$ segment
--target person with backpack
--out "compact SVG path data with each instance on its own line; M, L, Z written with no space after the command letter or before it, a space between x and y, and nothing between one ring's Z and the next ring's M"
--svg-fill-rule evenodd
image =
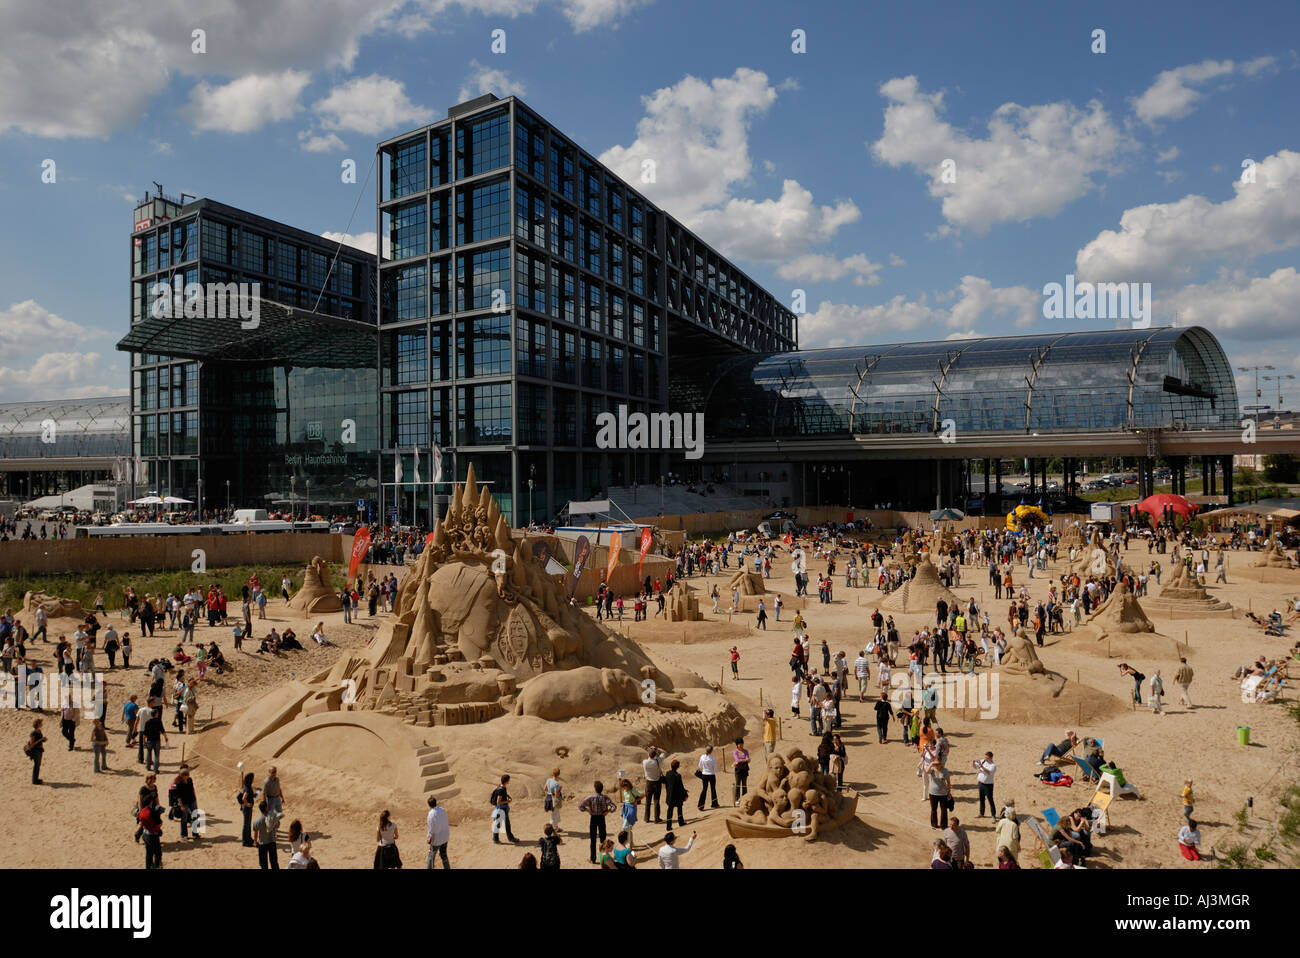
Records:
M141 787L139 791L139 809L136 815L145 846L145 868L149 869L162 868L162 854L161 839L163 823L161 809L156 800L156 794L146 787Z
M259 868L263 870L279 870L276 838L279 816L268 804L265 798L258 803L260 815L252 821L251 829L258 852Z
M27 742L24 746L24 752L32 762L31 783L35 785L44 784L40 776L40 769L43 757L44 745L47 739L42 730L43 720L38 718L33 721L32 729Z
M563 840L556 834L553 826L549 823L544 826L543 834L538 843L541 851L539 865L539 869L558 870L562 867L558 849L559 845L563 844Z
M511 798L508 792L509 774L501 775L500 784L491 794L490 801L492 808L492 843L500 843L499 834L504 831L509 842L517 844L518 840L513 834L509 817Z

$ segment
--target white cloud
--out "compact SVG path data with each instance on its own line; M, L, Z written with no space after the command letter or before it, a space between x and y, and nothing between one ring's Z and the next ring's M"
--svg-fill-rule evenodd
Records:
M36 348L44 349L53 347L74 345L83 341L88 334L88 330L49 311L30 298L10 305L7 309L0 310L0 353L10 358L14 355L26 355Z
M368 253L374 255L376 247L376 233L372 231L355 234L333 231L329 231L319 234L324 238L336 243L341 242L346 245ZM389 237L385 237L385 256L389 256L391 252Z
M30 364L14 368L0 366L0 400L7 401L39 400L65 398L69 399L121 395L127 392L124 382L118 381L111 384L87 385L89 377L103 375L104 364L99 353L51 352L39 356Z
M346 144L335 133L317 134L310 130L299 131L298 137L301 149L308 152L327 152L346 149Z
M890 265L894 267L901 267L906 265L906 261L899 255L891 252L889 258Z
M171 143L157 139L152 139L150 142L153 152L158 155L168 156L172 155L174 151Z
M838 200L833 206L815 205L812 193L791 179L786 179L779 198L758 201L735 197L719 208L700 211L691 221L691 227L713 242L728 256L765 261L780 261L791 254L829 241L841 227L860 218L860 210L851 200Z
M319 116L321 126L327 130L352 131L373 136L401 127L413 127L428 124L435 118L434 111L413 104L406 95L403 83L377 74L355 78L333 88L327 96L313 104L312 108Z
M1234 196L1218 204L1198 195L1189 195L1173 203L1150 204L1126 210L1121 216L1119 231L1105 230L1080 250L1076 257L1076 274L1089 281L1170 281L1188 277L1203 263L1223 260L1236 268L1260 256L1300 245L1300 153L1284 150L1255 164L1255 184L1242 183L1239 177L1233 181Z
M637 125L637 137L630 146L612 146L599 159L727 256L777 262L786 261L831 238L840 227L861 217L852 200L840 200L829 206L815 204L811 193L792 178L784 180L780 197L757 200L733 195L735 188L750 181L753 164L749 144L749 126L773 105L778 94L763 72L741 67L728 77L719 77L707 82L691 75L644 98L645 114ZM642 174L653 168L653 182L644 182Z
M957 287L932 297L924 293L912 301L901 294L880 305L864 306L821 302L816 311L799 317L800 345L805 348L845 346L880 340L898 342L900 333L928 330L928 338L941 337L943 329L955 330L957 334L946 338L968 338L981 320L1009 320L1020 329L1031 325L1042 316L1042 295L1023 286L995 287L986 279L966 274ZM952 301L952 307L937 305Z
M1247 277L1240 271L1224 274L1209 282L1184 286L1175 293L1158 300L1159 312L1167 322L1177 317L1179 326L1200 325L1212 330L1217 335L1248 339L1273 339L1277 341L1294 341L1297 317L1300 313L1300 276L1295 267L1278 268L1267 276Z
M1249 77L1256 76L1274 63L1274 57L1261 57L1239 64L1230 59L1218 61L1207 59L1195 64L1186 65L1160 72L1150 87L1133 101L1134 111L1138 118L1149 125L1154 125L1162 121L1180 119L1192 113L1203 94L1195 87L1201 87L1213 80L1239 73Z
M783 279L810 283L838 280L852 275L857 285L873 286L880 284L879 271L884 268L882 264L874 263L864 254L859 253L840 260L834 256L821 254L806 254L778 267L777 275Z
M1066 204L1095 189L1093 174L1108 170L1115 155L1128 143L1099 102L1093 100L1083 111L1066 102L1024 107L1010 102L997 108L988 122L988 138L974 139L942 119L943 93L922 93L915 75L888 80L879 90L887 100L882 137L869 146L875 158L893 167L910 166L929 179L929 194L942 200L942 213L950 226L967 227L981 234L999 222L1022 221L1059 212ZM953 182L944 182L945 164L952 160Z
M562 0L561 9L576 33L582 33L597 27L607 25L616 25L635 9L648 5L652 0Z
M191 92L189 105L182 110L196 130L235 133L255 132L267 125L288 119L301 109L299 98L311 78L307 71L287 70L276 74L249 74L219 86L204 82L198 83Z
M1176 146L1172 146L1167 150L1157 153L1156 162L1161 163L1169 162L1175 159L1180 155L1180 149Z
M494 93L501 97L526 95L526 86L523 82L512 79L506 71L486 66L475 59L470 62L471 71L458 91L458 100L462 102L487 93Z

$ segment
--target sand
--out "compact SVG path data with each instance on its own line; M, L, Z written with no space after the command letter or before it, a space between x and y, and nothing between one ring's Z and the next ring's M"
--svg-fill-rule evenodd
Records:
M1300 590L1300 572L1269 571L1289 581L1271 582L1234 575L1214 592L1239 612L1209 620L1147 611L1157 633L1125 636L1127 660L1150 676L1161 668L1166 682L1166 715L1131 706L1131 683L1084 633L1049 635L1039 657L1066 685L1051 702L1007 679L1003 716L981 721L976 710L940 710L938 719L951 740L955 793L977 865L993 863L992 824L978 818L972 761L991 749L998 764L996 799L1015 798L1022 814L1050 806L1063 810L1088 802L1090 787L1050 788L1033 780L1039 754L1067 728L1106 739L1106 749L1145 796L1112 804L1112 830L1098 840L1093 867L1214 867L1186 862L1176 853L1182 779L1193 777L1205 850L1259 837L1259 830L1238 835L1233 816L1253 797L1252 830L1273 807L1277 786L1292 779L1300 728L1282 707L1242 704L1232 670L1262 654L1281 656L1295 639L1266 637L1240 613L1281 607ZM609 782L620 767L634 771L645 732L618 713L554 724L522 716L476 725L418 730L429 770L453 821L449 852L455 867L513 867L546 821L539 787L554 765L561 765L571 799L563 810L565 867L587 867L586 817L575 809L596 774ZM28 785L29 764L19 747L30 725L30 713L0 713L0 732L11 745L0 753L0 773L8 782L16 821L77 821L77 829L46 828L38 841L10 844L0 854L3 867L143 867L143 849L132 842L129 812L143 769L123 747L121 706L125 693L147 690L144 668L107 672L112 775L92 774L88 722L79 728L77 751L68 753L55 715L45 714L47 742L42 787ZM344 627L341 612L305 618L275 599L256 631L291 625L303 637L322 617L339 648L312 648L277 659L234 651L228 628L197 628L199 639L212 631L237 670L200 688L200 735L169 734L160 781L165 789L185 752L210 826L207 839L182 843L166 822L163 847L165 867L255 867L256 853L241 846L234 796L239 755L221 743L229 724L271 690L329 668L342 653L362 649L385 614ZM424 865L424 798L359 729L306 735L293 757L277 761L287 798L285 822L299 817L313 837L322 867L370 867L377 814L388 807L400 827L399 847L408 866ZM846 781L859 792L857 820L812 843L781 839L735 840L746 867L925 867L933 837L916 772L917 752L898 743L896 723L889 744L877 744L871 702L858 703L854 694L845 703ZM749 722L748 745L760 757L759 701L777 708L784 746L816 747L807 722L789 717L789 611L760 632L753 614L716 614L702 601L703 622L631 622L630 604L620 627L675 678L692 671L722 686ZM844 588L840 579L830 605L813 602L803 611L816 650L823 636L852 662L869 628L869 615L884 597L874 587ZM682 752L688 826L700 834L683 868L718 867L727 838L724 822L732 786L729 771L718 775L723 809L696 812L695 753ZM492 845L486 797L502 771L512 774L513 828L526 846ZM993 599L977 568L967 567L961 594L988 603L992 623L1004 622L1008 601ZM1196 676L1191 693L1196 710L1178 705L1173 676L1185 637ZM136 663L171 653L179 633L160 630L155 639L136 640ZM933 602L913 613L893 613L903 635L934 619ZM1042 598L1063 563L1026 582L1034 599ZM778 563L767 589L793 595L792 577ZM735 570L689 580L703 593L717 581L724 591ZM733 645L740 647L740 681L729 678L726 652ZM662 826L643 823L636 830L638 844L662 837ZM1023 826L1021 863L1028 866L1035 840ZM1252 746L1236 745L1237 725L1252 726ZM34 660L49 666L52 646L37 645ZM57 619L49 631L72 633L74 621ZM260 782L266 760L249 756ZM1135 542L1133 563L1149 559ZM282 828L281 865L288 859ZM654 850L637 849L644 862Z

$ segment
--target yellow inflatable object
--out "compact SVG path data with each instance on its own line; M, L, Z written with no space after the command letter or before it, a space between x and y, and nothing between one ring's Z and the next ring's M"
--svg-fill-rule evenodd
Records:
M1006 521L1007 530L1015 530L1040 525L1046 525L1050 523L1050 519L1044 510L1036 506L1026 505L1020 505L1007 514Z

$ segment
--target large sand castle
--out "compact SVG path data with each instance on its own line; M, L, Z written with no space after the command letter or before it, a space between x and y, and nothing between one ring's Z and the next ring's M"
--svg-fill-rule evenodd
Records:
M903 613L933 613L939 599L943 599L950 608L960 604L961 600L939 580L937 569L927 556L923 556L916 564L915 575L879 602L879 608L883 611Z

